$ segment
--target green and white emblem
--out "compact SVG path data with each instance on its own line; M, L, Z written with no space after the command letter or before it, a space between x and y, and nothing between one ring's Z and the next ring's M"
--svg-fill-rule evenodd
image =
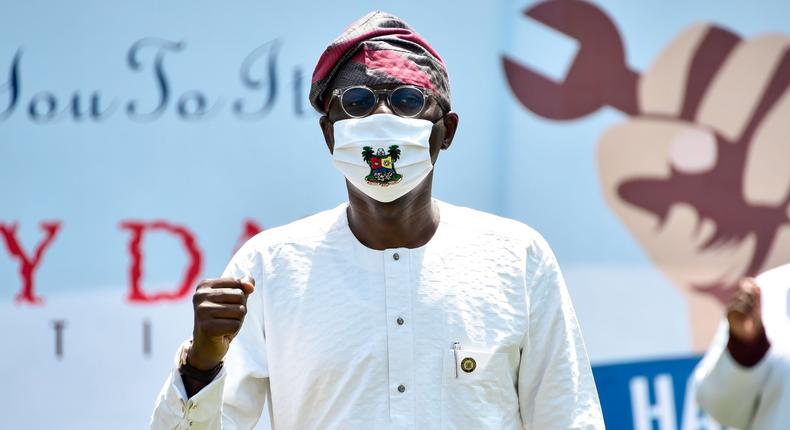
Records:
M400 182L403 176L398 174L395 168L395 164L400 156L400 150L398 145L391 145L386 154L383 148L378 148L375 153L372 147L368 146L363 147L362 155L363 159L370 167L370 173L365 177L365 181L371 185L388 186Z

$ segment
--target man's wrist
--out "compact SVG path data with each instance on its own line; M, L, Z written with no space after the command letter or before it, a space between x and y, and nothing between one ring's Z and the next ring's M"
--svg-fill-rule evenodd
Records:
M196 369L203 371L208 371L215 368L215 367L223 362L222 357L217 358L212 356L212 354L206 354L204 349L201 349L200 344L196 344L193 340L189 340L183 347L180 361L180 365L188 364Z
M179 373L182 377L186 377L204 384L207 384L214 380L221 370L222 368L222 363L218 364L215 368L205 371L197 369L187 363L179 367Z
M770 342L767 337L763 326L761 327L756 338L750 341L741 340L730 331L727 349L734 360L740 365L746 367L752 367L761 361L765 356L770 348Z
M194 378L200 380L210 377L209 381L214 378L219 372L223 364L223 360L209 360L201 359L199 354L195 354L194 342L190 340L183 344L179 357L179 369L180 373L185 374Z
M222 364L223 360L207 360L196 358L195 354L188 353L185 364L195 368L202 371L208 371Z

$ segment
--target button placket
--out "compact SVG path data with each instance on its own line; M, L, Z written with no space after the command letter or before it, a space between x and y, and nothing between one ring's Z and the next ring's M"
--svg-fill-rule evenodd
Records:
M413 360L413 333L409 324L405 324L406 320L404 316L411 312L411 294L410 257L409 251L399 250L386 256L384 265L385 271L386 310L388 323L387 327L389 374L390 388L390 415L392 420L400 425L414 425L414 391L407 388L413 384L414 365Z
M191 400L188 400L185 402L182 401L182 408L183 418L181 422L182 427L186 429L187 428L191 428L193 425L193 419L191 416L194 412L197 406L197 404Z

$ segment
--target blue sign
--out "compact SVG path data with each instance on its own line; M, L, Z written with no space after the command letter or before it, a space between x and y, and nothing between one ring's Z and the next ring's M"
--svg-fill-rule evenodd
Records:
M690 356L682 358L595 366L593 370L602 406L607 429L612 430L630 429L639 430L719 430L723 428L699 409L694 398L692 373L701 356Z

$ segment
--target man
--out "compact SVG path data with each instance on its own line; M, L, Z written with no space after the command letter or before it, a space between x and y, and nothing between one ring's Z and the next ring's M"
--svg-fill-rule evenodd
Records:
M721 424L739 429L760 430L786 430L790 421L790 340L790 319L788 315L790 302L790 264L765 272L755 280L747 278L740 283L739 290L727 308L727 324L695 371L698 404Z
M447 71L437 52L401 19L378 11L358 20L327 48L316 65L310 96L311 104L323 114L319 122L335 165L346 178L349 202L336 208L257 235L239 250L220 279L202 281L194 295L195 321L193 340L182 347L177 365L160 394L152 419L152 428L250 429L268 404L273 429L603 429L599 402L578 324L555 257L540 235L523 224L431 199L433 167L441 150L451 147L459 116L451 110Z

